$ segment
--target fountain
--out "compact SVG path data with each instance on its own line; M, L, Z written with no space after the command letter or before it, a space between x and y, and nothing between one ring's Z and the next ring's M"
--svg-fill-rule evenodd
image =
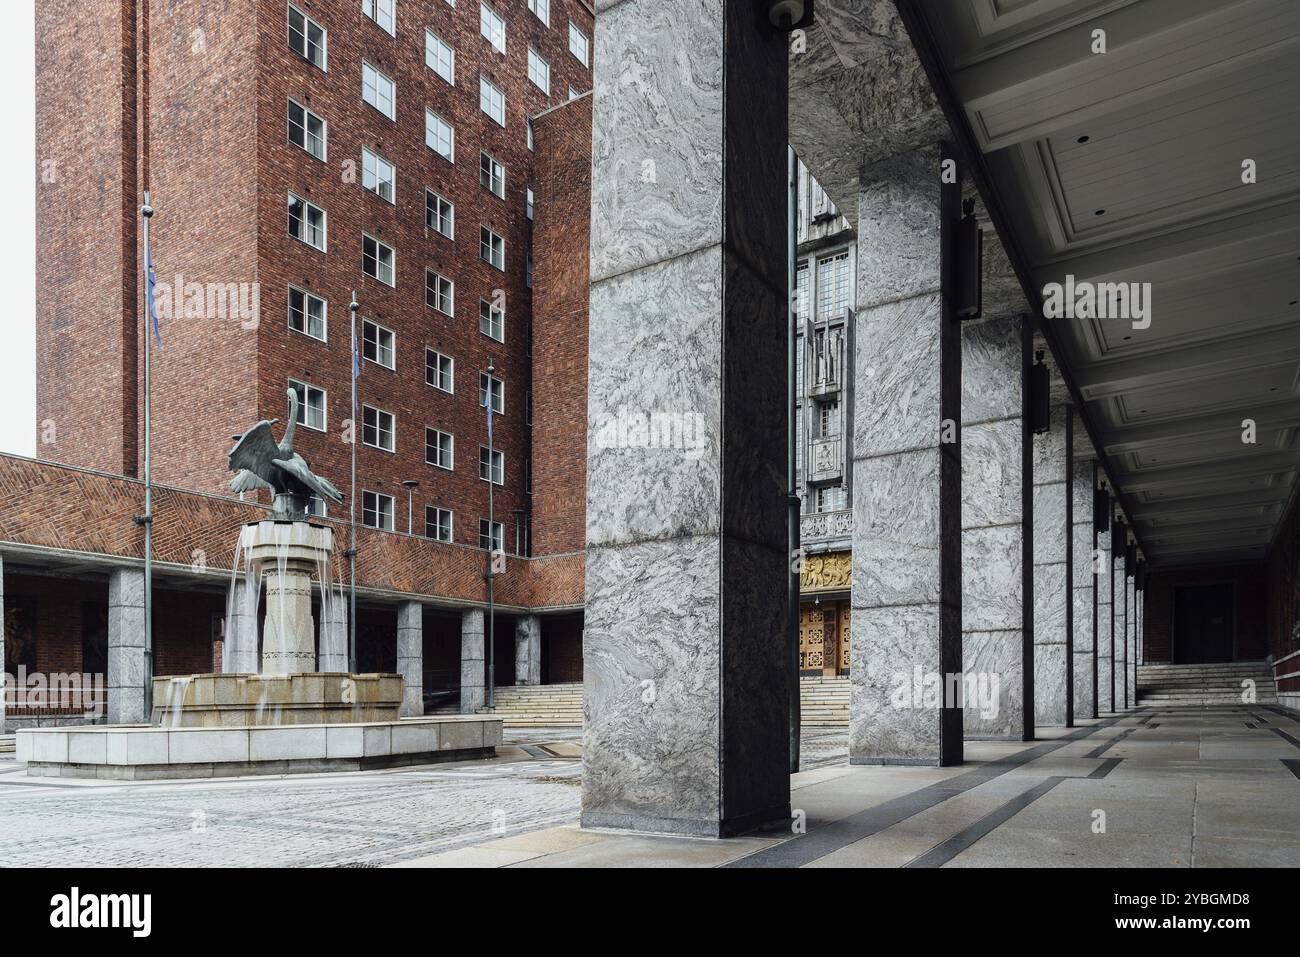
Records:
M342 620L343 594L333 584L334 531L327 525L311 521L305 506L311 495L341 503L344 497L334 485L313 473L293 447L298 408L298 394L289 389L289 423L279 444L271 436L277 420L263 421L235 440L228 464L237 474L230 487L238 493L267 488L274 496L270 518L243 525L237 542L228 602L222 673L154 677L151 725L20 730L17 750L29 773L130 779L345 770L491 755L502 740L502 720L480 715L399 718L405 683L399 674L350 674ZM319 587L322 626L318 656L313 607L313 575ZM256 624L263 582L266 595L260 654Z

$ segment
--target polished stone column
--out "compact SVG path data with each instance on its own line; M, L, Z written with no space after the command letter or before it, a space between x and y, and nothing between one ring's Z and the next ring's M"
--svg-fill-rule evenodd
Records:
M110 573L109 586L107 655L108 669L108 724L138 724L149 720L144 710L145 628L143 571L135 569L115 569Z
M1123 559L1126 540L1126 528L1121 523L1115 522L1112 530L1111 571L1111 645L1110 670L1111 686L1109 690L1110 710L1116 712L1122 711L1124 706L1123 694L1124 676L1123 650L1125 623L1125 600Z
M787 302L785 197L788 36L767 26L751 5L709 0L628 0L600 5L595 41L589 337L587 531L582 824L716 836L789 817L789 688L786 602L790 557L786 554ZM656 423L679 423L690 441L675 441Z
M5 721L6 717L6 699L8 692L5 676L6 672L5 663L5 630L4 581L4 556L0 553L0 734L6 733Z
M960 699L940 696L949 675L960 681L962 667L961 626L961 328L946 306L941 288L951 278L943 247L960 213L960 184L941 184L941 149L934 147L903 154L868 168L862 176L859 201L853 461L854 497L849 759L856 764L956 764L963 759Z
M350 635L348 622L349 604L347 591L335 588L334 594L328 602L322 604L319 628L320 633L319 640L318 671L323 672L349 672L348 654Z
M259 594L253 590L242 575L233 581L228 594L223 653L222 671L226 673L257 674L260 669L260 658L258 646L258 616ZM340 670L347 671L346 665Z
M1099 532L1095 565L1097 572L1096 634L1097 650L1097 706L1100 714L1114 712L1114 701L1111 689L1113 634L1113 613L1114 583L1110 524L1106 530Z
M1130 577L1126 579L1127 612L1126 621L1125 677L1126 681L1126 706L1132 709L1136 704L1137 621L1137 601L1134 578Z
M516 685L525 686L541 685L541 631L540 618L535 615L521 615L516 622L515 665Z
M965 709L965 729L967 736L1023 739L1033 734L1032 646L1026 654L1026 635L1033 636L1033 553L1026 559L1032 528L1032 462L1027 459L1033 444L1024 420L1024 373L1029 362L1032 339L1027 319L1012 316L962 325L962 608L963 660L967 674L1000 689L997 707Z
M1096 717L1096 651L1094 610L1095 588L1093 518L1095 477L1095 460L1074 458L1072 465L1071 489L1073 505L1072 514L1073 645L1074 715L1076 720Z
M1073 672L1072 521L1071 473L1072 469L1072 409L1065 405L1055 405L1050 411L1050 431L1033 437L1034 457L1033 479L1034 563L1034 656L1035 724L1047 726L1072 725Z
M396 637L396 666L404 681L403 699L400 711L400 717L422 716L424 712L423 699L423 607L418 601L406 601L399 604Z
M462 612L460 713L471 714L480 712L485 704L485 615L482 609L468 609Z

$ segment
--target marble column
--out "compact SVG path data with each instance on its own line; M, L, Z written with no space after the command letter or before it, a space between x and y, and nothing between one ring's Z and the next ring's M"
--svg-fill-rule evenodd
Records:
M1109 690L1110 710L1116 712L1123 711L1123 650L1125 623L1125 602L1123 561L1126 538L1125 526L1117 521L1112 523L1111 576L1111 641L1110 672L1111 686Z
M144 708L145 637L144 576L142 571L135 569L115 569L110 574L109 585L107 654L108 672L108 724L138 724L148 721Z
M533 686L541 684L541 631L540 618L535 615L522 615L516 620L515 641L515 664L516 686Z
M628 0L598 4L594 62L589 348L584 767L582 825L718 836L789 818L789 791L786 491L787 383L786 169L788 36L767 26L751 5L711 0ZM684 422L701 441L686 447L635 423Z
M1130 576L1126 581L1126 592L1128 604L1126 627L1126 651L1125 655L1126 667L1126 707L1133 708L1136 703L1137 622L1137 599L1134 579Z
M1098 533L1095 558L1096 578L1097 707L1100 715L1114 711L1114 700L1111 692L1113 620L1113 569L1111 539L1113 526L1109 522L1106 528Z
M258 616L259 594L251 588L242 575L231 584L228 596L224 638L222 672L227 673L254 674L259 672L260 655L258 645ZM347 671L346 665L340 670Z
M6 733L6 699L9 691L6 680L5 635L4 572L4 556L0 553L0 734Z
M960 325L945 303L943 285L952 281L944 247L960 214L960 184L941 184L941 150L935 147L902 154L864 170L859 196L854 425L853 444L854 502L849 754L854 764L946 765L960 763L963 753L960 699L940 695L950 678L961 679L961 371Z
M1073 703L1075 720L1096 718L1096 653L1094 607L1096 578L1094 568L1094 516L1095 460L1074 458L1071 474L1072 509L1073 651L1074 664L1073 671L1074 686Z
M350 635L348 622L349 606L349 596L346 590L338 589L321 611L318 665L318 670L322 672L349 672L349 649Z
M403 699L399 714L403 717L422 716L424 712L423 697L423 606L417 601L404 601L398 607L396 638L396 666L404 681Z
M962 325L962 608L963 660L966 672L982 685L998 688L998 700L978 709L965 707L965 729L967 736L1029 739L1033 731L1032 644L1026 654L1026 636L1032 637L1033 621L1032 553L1025 560L1032 534L1032 437L1025 424L1024 380L1033 341L1028 321L1017 315Z
M467 609L462 614L460 713L471 714L480 712L485 704L485 612L481 609Z
M1050 431L1033 436L1034 460L1033 474L1034 568L1034 658L1035 724L1046 726L1072 725L1073 668L1072 539L1072 409L1066 405L1055 405L1050 410Z

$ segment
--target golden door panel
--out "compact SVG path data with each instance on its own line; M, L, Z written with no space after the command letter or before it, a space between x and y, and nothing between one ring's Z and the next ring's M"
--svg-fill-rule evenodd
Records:
M800 670L820 670L823 665L824 615L819 605L807 605L800 608L799 626L800 632Z
M839 645L839 668L840 674L848 674L850 667L850 653L851 631L850 623L851 611L851 602L842 600L839 604L839 623L838 627Z

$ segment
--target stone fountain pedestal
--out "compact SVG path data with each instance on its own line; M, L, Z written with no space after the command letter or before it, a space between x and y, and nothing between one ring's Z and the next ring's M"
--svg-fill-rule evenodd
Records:
M316 672L315 624L312 613L313 577L329 560L334 548L333 529L303 521L263 521L243 526L240 543L250 562L258 567L266 584L266 611L260 670L263 676L302 674Z

